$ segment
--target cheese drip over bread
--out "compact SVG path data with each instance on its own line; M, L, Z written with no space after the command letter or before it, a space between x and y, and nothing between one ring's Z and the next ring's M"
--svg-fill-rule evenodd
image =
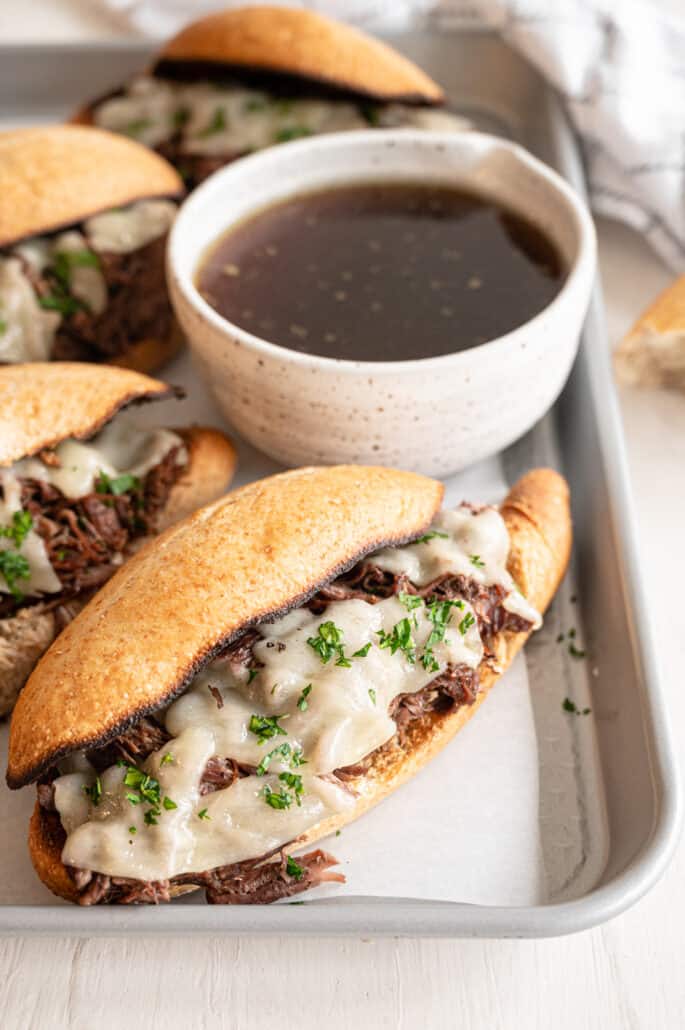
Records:
M389 711L396 698L421 691L450 668L477 669L485 654L475 610L466 600L431 599L400 591L375 603L357 598L329 602L321 614L300 607L273 621L260 624L248 659L241 661L228 651L198 672L186 692L159 715L172 737L138 769L122 764L112 766L98 777L81 756L69 760L56 782L55 801L68 837L61 856L65 865L139 880L160 880L256 858L294 840L312 826L353 806L356 798L334 774L336 770L354 765L393 738L397 727ZM508 536L502 517L493 509L443 511L422 541L370 555L365 561L406 575L416 587L441 575L479 575L481 584L499 584L509 607L539 627L541 618L519 593L506 570ZM207 762L216 757L238 762L244 775L210 794L202 790Z

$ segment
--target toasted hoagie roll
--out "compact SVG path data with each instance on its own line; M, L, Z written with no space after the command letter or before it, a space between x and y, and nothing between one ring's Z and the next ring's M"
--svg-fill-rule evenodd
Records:
M6 715L33 667L64 626L143 541L226 491L235 465L235 452L227 438L217 431L198 427L177 430L137 427L134 415L123 410L133 405L173 396L175 391L163 383L129 370L71 363L35 364L0 367L0 715Z
M468 720L539 621L567 566L571 541L568 491L564 480L550 469L534 470L515 485L500 509L465 505L441 512L442 486L422 476L380 468L344 466L295 470L242 488L173 527L129 561L66 629L28 680L12 719L7 780L12 789L37 780L39 797L28 838L34 868L51 891L78 903L159 901L201 886L212 903L270 902L340 876L330 870L335 860L323 850L295 856L291 852L336 830L372 806L419 770Z
M160 49L147 73L139 76L107 96L85 105L73 120L129 135L169 158L191 188L220 167L246 153L303 136L371 127L465 128L465 121L441 109L444 93L421 69L390 47L349 26L307 10L267 6L250 6L211 14L188 25Z
M178 351L182 340L171 309L164 274L166 238L184 190L177 171L159 155L123 136L81 126L45 126L0 132L0 364L54 360L83 361L114 364L149 373Z

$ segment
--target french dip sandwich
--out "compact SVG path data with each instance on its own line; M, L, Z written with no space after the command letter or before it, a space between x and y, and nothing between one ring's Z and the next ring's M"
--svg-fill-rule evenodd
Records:
M426 74L392 48L352 28L308 10L265 6L254 6L220 12L191 23L162 48L146 74L140 75L108 96L92 102L76 115L75 120L127 135L165 155L176 167L191 188L217 169L244 154L307 135L372 127L411 127L452 130L465 128L465 121L441 109L444 93Z
M165 384L129 370L68 363L39 363L0 367L0 716L6 715L34 665L63 628L122 563L147 538L225 492L236 464L233 446L221 433L208 429L139 428L126 407L175 395Z
M110 363L148 372L158 367L178 350L182 342L167 295L164 268L166 238L183 191L183 183L170 163L131 140L93 128L74 126L53 126L0 132L0 364L57 360Z
M539 621L567 566L571 541L568 489L563 479L550 469L533 470L515 485L499 510L465 504L453 511L441 510L443 486L423 476L380 468L343 466L295 470L246 486L176 525L129 561L69 626L37 667L20 697L12 719L7 780L12 789L37 781L38 799L30 826L29 849L38 875L53 892L78 904L159 902L201 886L210 903L265 903L288 897L323 882L344 880L332 856L318 848L300 855L299 850L355 819L420 770L466 723Z

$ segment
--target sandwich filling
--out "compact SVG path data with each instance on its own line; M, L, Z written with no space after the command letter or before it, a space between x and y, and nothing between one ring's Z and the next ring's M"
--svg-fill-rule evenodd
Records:
M65 439L53 449L0 469L0 619L13 617L20 609L38 604L60 607L73 598L86 594L106 581L118 567L135 540L154 531L157 517L188 459L181 437L166 429L145 429L136 427L125 412L120 414L90 440ZM60 612L68 622L69 609L65 606Z
M105 129L129 136L161 153L174 164L189 186L193 187L219 168L238 157L276 144L311 135L367 128L409 127L447 131L458 131L468 127L464 119L444 110L390 103L355 102L348 100L279 96L236 83L183 83L150 76L142 76L133 80L121 92L97 105L93 110L93 123Z
M142 200L125 208L109 210L88 219L78 226L49 236L31 237L0 252L0 363L64 360L106 361L125 353L131 345L147 338L163 339L169 335L173 322L164 277L164 257L166 237L176 212L176 204L166 200Z
M410 750L419 722L476 701L481 664L494 661L490 642L501 631L525 632L542 624L540 616L520 593L507 570L509 539L504 521L494 508L464 506L440 513L429 531L411 544L377 551L284 616L248 629L196 675L185 692L153 717L144 718L105 747L66 758L38 787L43 813L63 843L62 858L79 890L81 903L159 901L183 884L204 885L210 903L270 902L341 875L328 871L335 860L320 850L295 859L284 851L315 825L349 814L373 777L373 768L384 751Z

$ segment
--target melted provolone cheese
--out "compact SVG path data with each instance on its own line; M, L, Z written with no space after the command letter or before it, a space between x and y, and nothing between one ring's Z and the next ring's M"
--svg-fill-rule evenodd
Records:
M0 363L46 361L49 357L54 336L61 317L55 312L46 311L41 308L30 281L23 272L20 260L13 257L0 257Z
M33 528L26 536L19 549L19 553L27 560L30 572L29 578L22 578L17 585L25 595L60 592L61 588L60 580L52 568L43 540ZM11 469L0 469L0 485L3 494L0 498L0 526L6 526L11 524L13 514L21 510L21 485ZM0 535L0 550L16 549L13 541ZM0 594L10 592L4 576L0 573Z
M158 200L145 200L133 204L125 208L111 210L89 218L84 224L84 230L90 244L98 252L127 253L140 249L169 231L177 210L176 205L172 201Z
M420 661L409 662L403 653L378 646L379 633L391 633L396 624L410 616L416 649L420 654L433 627L424 605L410 612L394 597L372 605L360 599L331 603L322 617L301 609L261 628L264 636L252 649L256 660L265 666L249 685L236 681L227 663L219 660L198 674L191 689L169 707L166 719L167 730L176 735L191 726L212 725L218 754L229 755L244 763L258 765L266 750L249 728L251 714L280 715L290 746L302 749L310 767L320 774L354 764L392 737L397 727L387 711L397 694L419 691L435 678L436 672L426 671ZM443 671L448 663L476 668L482 659L483 650L476 622L462 634L457 627L470 608L465 602L446 630L444 641L432 649ZM307 641L316 636L320 625L331 620L341 632L350 667L335 664L335 658L324 664ZM296 705L307 684L311 684L304 713ZM209 684L221 691L224 706L218 709ZM349 657L368 644L372 644L365 658Z
M534 628L539 628L541 621L539 614L521 594L508 571L509 538L505 523L496 508L487 507L475 512L466 506L453 510L443 510L432 525L425 542L415 543L405 547L384 549L373 556L373 563L383 569L398 575L405 575L415 585L424 586L446 573L461 574L487 586L497 583L505 587L507 595L503 603L506 608L531 622Z
M103 102L94 111L95 122L103 128L130 135L148 146L155 147L179 134L181 152L212 156L235 155L257 150L301 136L368 128L371 124L380 127L411 127L457 132L469 127L467 121L446 111L421 108L401 104L365 105L372 113L368 118L363 107L345 100L323 100L307 98L277 98L265 92L236 85L220 85L209 83L181 84L155 78L141 77L134 80L123 94Z
M162 808L156 824L146 825L144 804L132 805L127 797L131 790L124 784L125 770L114 765L101 776L102 799L97 806L89 804L83 788L95 782L93 773L73 773L56 780L55 800L68 836L62 855L65 864L143 880L163 879L185 872L198 872L263 854L292 840L312 825L350 806L354 799L346 790L304 771L301 804L277 810L264 803L264 787L278 793L282 786L276 774L243 777L229 788L201 797L198 786L207 761L215 752L215 739L209 726L195 726L184 731L146 763L146 769L160 781L161 797L173 798L175 809ZM160 764L167 753L173 757L168 763Z
M57 487L67 498L77 499L93 492L98 477L103 473L113 479L123 475L131 475L140 479L163 460L172 448L178 448L177 463L181 465L187 461L187 453L179 436L171 431L163 428L144 429L136 426L128 414L120 414L95 437L87 441L68 439L61 442L55 449L59 465L48 466L38 458L22 459L9 468L0 469L0 485L4 489L0 501L0 526L10 526L13 513L21 509L21 478L37 479ZM41 537L33 528L27 535L18 551L29 561L30 579L22 579L18 584L25 595L60 592L61 584L51 565ZM0 535L0 548L14 547L14 542ZM0 575L0 594L9 592L5 580Z
M38 274L58 268L58 262L66 260L68 294L82 304L88 312L96 316L102 314L108 303L108 286L98 258L98 252L127 253L137 250L168 232L177 209L173 202L162 200L143 200L124 208L107 211L86 220L82 230L70 230L51 237L36 237L22 241L0 256L0 364L50 360L54 339L62 320L60 311L43 308L24 266ZM60 281L59 292L63 291L64 283Z
M296 838L318 822L354 804L354 796L325 775L355 764L391 739L398 728L388 712L397 696L419 692L449 668L464 666L476 670L485 655L476 617L467 601L428 603L417 597L399 594L373 604L359 598L333 602L318 616L303 607L258 628L260 637L252 648L252 670L227 658L216 659L197 674L188 690L168 707L163 718L172 739L144 762L144 771L159 781L159 808L154 825L146 825L143 804L130 803L121 767L113 766L100 777L100 803L89 803L84 788L92 795L95 771L74 765L56 781L56 804L68 835L62 858L69 865L114 875L153 881L255 858ZM426 542L382 550L367 560L390 571L405 574L416 585L424 585L445 572L473 577L485 584L498 583L506 589L510 606L528 613L537 626L541 619L517 591L505 567L510 543L502 517L491 508L475 513L466 507L440 513ZM205 766L213 756L232 759L256 771L204 797L200 791ZM327 656L312 646L334 626L336 648ZM282 808L268 804L269 792L287 796ZM291 777L302 778L296 789Z
M84 303L88 311L96 315L102 314L107 304L108 292L106 280L97 261L92 264L83 264L75 263L70 267L69 278L69 291L71 295ZM82 233L74 230L59 234L54 240L52 250L54 255L63 255L90 253L90 246Z

